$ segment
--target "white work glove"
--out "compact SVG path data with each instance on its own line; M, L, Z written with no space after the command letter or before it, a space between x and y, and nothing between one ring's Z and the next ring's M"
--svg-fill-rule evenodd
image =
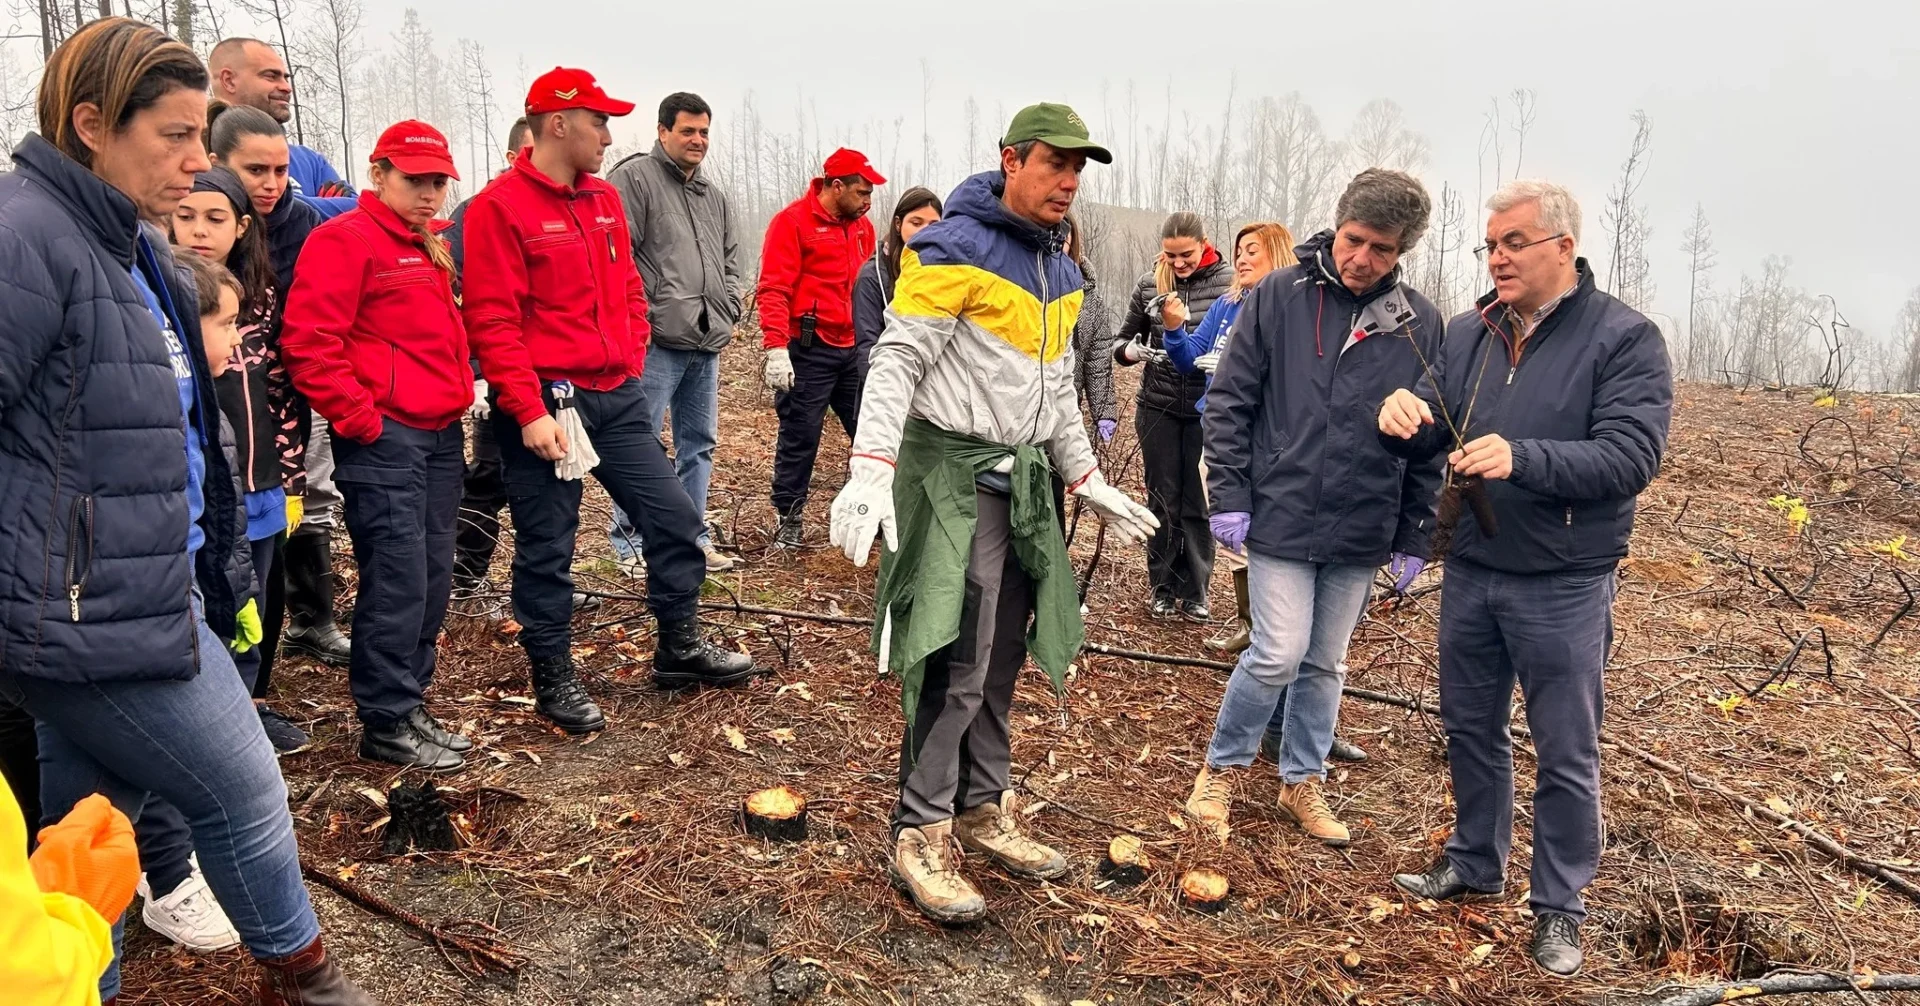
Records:
M792 390L795 378L788 351L785 347L766 351L764 381L775 393L782 393Z
M1195 369L1211 376L1216 370L1220 359L1220 352L1216 350L1211 352L1197 356L1194 361Z
M1135 543L1145 542L1160 524L1147 508L1133 501L1124 493L1106 483L1099 471L1095 470L1073 493L1092 507L1106 525L1127 541Z
M573 400L574 389L570 382L557 382L554 388L556 403L555 418L561 428L568 452L554 464L556 477L562 480L581 480L600 464L600 459L590 442Z
M466 414L469 418L476 420L485 420L490 417L491 409L488 399L489 389L488 382L483 379L476 379L473 384L474 401L469 407Z
M850 478L830 506L830 540L858 567L865 567L876 533L884 535L886 550L893 551L898 549L893 492L894 467L886 462L867 457L854 457L850 462Z
M1124 343L1120 350L1122 358L1129 363L1139 363L1144 359L1146 348L1143 342L1136 338Z

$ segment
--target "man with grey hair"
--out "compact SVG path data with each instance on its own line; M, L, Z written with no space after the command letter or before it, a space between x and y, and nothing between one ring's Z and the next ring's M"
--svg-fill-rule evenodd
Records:
M1400 172L1372 168L1355 177L1336 206L1336 227L1308 239L1297 251L1300 264L1273 272L1247 293L1208 394L1203 427L1213 534L1224 547L1247 556L1252 641L1230 677L1203 766L1186 806L1201 827L1224 837L1240 770L1251 765L1270 722L1281 716L1279 810L1313 837L1332 846L1347 845L1350 831L1330 810L1322 788L1340 700L1348 640L1364 608L1377 566L1388 565L1400 591L1409 586L1424 564L1441 470L1437 460L1404 465L1379 443L1371 422L1375 402L1390 389L1415 381L1440 344L1443 320L1429 300L1402 284L1398 264L1429 224L1430 198L1417 180Z
M1433 371L1388 396L1378 414L1380 444L1417 465L1448 451L1450 491L1475 500L1453 531L1442 591L1438 639L1440 697L1457 820L1442 857L1424 873L1395 875L1394 884L1420 898L1469 900L1501 897L1511 840L1514 801L1509 723L1514 682L1520 684L1537 757L1529 900L1536 919L1531 956L1553 975L1573 975L1583 962L1577 929L1585 914L1581 891L1594 879L1603 842L1599 741L1617 564L1627 553L1637 497L1655 475L1666 443L1673 397L1669 360L1661 333L1646 317L1596 288L1588 262L1578 256L1580 209L1566 188L1538 181L1514 181L1494 195L1481 255L1495 289L1450 324Z

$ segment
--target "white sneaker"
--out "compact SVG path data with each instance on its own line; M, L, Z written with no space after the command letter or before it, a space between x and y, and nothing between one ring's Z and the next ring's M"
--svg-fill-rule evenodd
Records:
M191 874L171 894L155 899L143 872L136 889L144 901L141 918L147 928L194 953L210 953L238 946L242 940L207 885L196 861Z

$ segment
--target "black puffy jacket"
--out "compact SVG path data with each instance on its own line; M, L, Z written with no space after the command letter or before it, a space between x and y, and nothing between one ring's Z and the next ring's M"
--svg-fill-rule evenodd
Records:
M1147 362L1137 399L1138 408L1155 410L1189 422L1197 419L1196 403L1207 387L1206 373L1182 374L1165 361ZM1156 311L1150 316L1148 307L1158 295L1153 273L1150 269L1135 285L1123 323L1114 336L1114 360L1124 366L1136 365L1121 352L1127 343L1137 338L1149 347L1162 348L1163 330ZM1175 290L1189 310L1188 331L1198 326L1213 303L1230 289L1233 276L1232 265L1211 248L1206 252L1209 260L1186 279L1176 279Z
M236 485L229 463L212 436L204 444L204 545L189 564L186 450L178 387L163 335L131 277L140 231L135 206L127 197L32 133L13 152L15 170L0 177L0 308L7 320L0 346L0 672L70 682L191 679L198 671L197 636L188 606L196 580L204 594L206 620L217 634L230 639L242 593L230 575L236 542L243 539ZM163 244L154 249L167 300L188 308L174 313L181 337L195 348L201 342L196 293L181 281ZM203 352L188 352L198 385L196 431L217 430L219 410Z

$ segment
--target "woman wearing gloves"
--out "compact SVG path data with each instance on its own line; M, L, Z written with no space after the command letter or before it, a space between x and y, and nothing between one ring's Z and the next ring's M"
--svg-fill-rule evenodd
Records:
M371 155L371 188L360 195L358 208L320 225L308 239L285 315L282 342L295 383L333 428L336 469L359 572L349 678L363 728L361 757L432 770L458 769L472 742L442 726L426 709L424 694L435 671L436 645L451 591L454 543L464 464L462 417L474 399L466 334L452 289L453 263L447 243L428 229L446 199L448 181L459 177L442 134L428 124L410 119L387 128Z
M1427 227L1431 202L1418 182L1404 173L1371 169L1355 178L1336 204L1337 229L1317 234L1295 251L1300 260L1243 294L1239 313L1208 392L1204 418L1212 530L1224 548L1247 555L1252 640L1230 676L1205 759L1185 807L1196 823L1220 835L1226 832L1238 771L1251 764L1284 696L1279 810L1311 836L1330 845L1345 846L1350 836L1321 791L1342 689L1344 656L1378 566L1391 562L1405 588L1426 555L1440 473L1439 463L1402 464L1380 444L1372 423L1373 403L1421 374L1421 354L1433 360L1442 334L1439 314L1425 298L1401 284L1398 263Z
M1162 228L1161 253L1153 269L1139 279L1115 342L1114 357L1121 365L1147 364L1136 403L1135 422L1148 490L1148 504L1161 525L1147 545L1151 614L1160 619L1178 614L1202 623L1212 618L1207 599L1215 547L1207 526L1207 508L1201 475L1201 429L1195 404L1207 385L1203 376L1179 374L1168 362L1162 345L1164 331L1188 329L1229 289L1233 269L1208 242L1201 218L1184 210L1168 216Z
M1189 333L1184 327L1163 331L1163 343L1170 365L1181 374L1203 373L1209 385L1245 293L1274 269L1294 265L1293 237L1283 225L1271 222L1254 222L1240 228L1233 247L1234 277L1229 292L1212 303L1198 329ZM1207 647L1237 653L1247 648L1251 626L1248 608L1246 561L1230 550L1220 559L1232 573L1235 590L1237 623L1221 635L1206 641ZM1196 411L1204 413L1206 398L1204 391L1196 401ZM1199 468L1204 493L1206 465L1203 457Z
M1086 245L1086 237L1075 213L1066 216L1067 234L1064 250L1080 269L1084 277L1083 296L1080 314L1075 324L1072 340L1076 357L1075 384L1085 410L1094 419L1099 441L1104 444L1110 441L1118 427L1118 407L1113 375L1113 358L1110 352L1113 334L1112 317L1105 300L1099 292Z

